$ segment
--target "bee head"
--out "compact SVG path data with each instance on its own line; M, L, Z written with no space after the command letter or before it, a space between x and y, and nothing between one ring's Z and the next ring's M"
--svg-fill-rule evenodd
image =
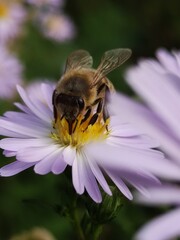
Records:
M59 93L59 95L55 89L53 96L54 115L55 119L56 120L58 113L60 116L60 118L66 117L64 118L68 121L74 121L82 110L83 110L85 104L83 98L79 96L74 96L62 93Z

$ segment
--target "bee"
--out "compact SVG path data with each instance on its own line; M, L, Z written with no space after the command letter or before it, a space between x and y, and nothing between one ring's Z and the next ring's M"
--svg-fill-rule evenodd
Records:
M105 122L108 117L108 113L106 109L107 94L114 89L113 85L110 81L106 76L109 73L118 67L126 61L131 55L131 49L126 49L120 48L111 50L105 52L97 69L92 69L93 60L92 56L85 50L78 50L71 53L68 57L65 65L65 69L64 73L58 82L53 94L53 98L54 118L56 123L58 117L61 121L64 117L68 123L70 136L74 131L76 127L79 116L81 115L81 123L88 121L88 125L94 125L101 113Z

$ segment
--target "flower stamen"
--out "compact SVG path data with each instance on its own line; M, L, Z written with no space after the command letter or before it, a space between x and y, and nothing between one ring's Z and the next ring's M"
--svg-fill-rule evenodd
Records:
M65 118L61 119L58 116L57 120L53 124L55 131L56 132L52 133L51 137L57 141L62 145L68 146L70 145L74 147L80 147L86 143L92 141L102 140L106 138L109 134L108 126L109 124L109 120L108 118L105 122L101 113L98 117L95 123L90 125L90 121L93 115L92 114L85 120L87 121L81 121L85 118L83 114L79 114L78 118L73 122L72 127L73 130L71 134L69 132L69 126L68 122Z

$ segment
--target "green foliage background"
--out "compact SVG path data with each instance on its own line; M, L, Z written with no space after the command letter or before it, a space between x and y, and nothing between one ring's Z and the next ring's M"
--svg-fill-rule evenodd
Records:
M131 59L120 68L111 73L109 77L112 81L118 90L130 95L134 94L123 80L123 74L126 68L137 61L140 57L153 57L156 49L160 47L164 47L168 49L179 49L180 45L180 26L179 1L174 0L170 1L155 0L147 1L139 0L135 1L131 0L93 0L89 1L77 0L66 2L64 9L66 13L73 19L77 29L77 35L74 40L63 43L58 43L45 39L31 21L26 26L24 36L16 47L16 51L24 65L24 78L27 83L39 78L52 79L58 80L62 71L67 56L71 51L81 48L87 49L91 53L94 58L94 67L97 66L103 52L110 49L127 47L132 49L133 53ZM44 176L37 175L30 169L14 177L4 178L0 178L0 240L7 240L14 234L19 233L37 226L44 227L51 231L58 240L75 239L74 233L70 221L60 212L58 212L56 206L62 207L63 203L71 199L66 190L66 183L63 174L58 176L51 174ZM104 233L101 237L102 240L111 239L111 240L124 239L129 240L141 225L150 219L163 211L163 209L148 208L136 205L131 202L124 200L123 206L116 217L110 224L106 225ZM0 105L0 110L1 114L8 109L13 109L13 104L1 100ZM1 155L1 165L10 162L10 159L6 159Z

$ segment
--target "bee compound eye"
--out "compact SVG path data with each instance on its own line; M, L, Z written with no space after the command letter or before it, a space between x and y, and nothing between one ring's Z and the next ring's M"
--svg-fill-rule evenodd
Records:
M78 104L80 109L82 110L84 107L84 100L82 98L78 98Z

